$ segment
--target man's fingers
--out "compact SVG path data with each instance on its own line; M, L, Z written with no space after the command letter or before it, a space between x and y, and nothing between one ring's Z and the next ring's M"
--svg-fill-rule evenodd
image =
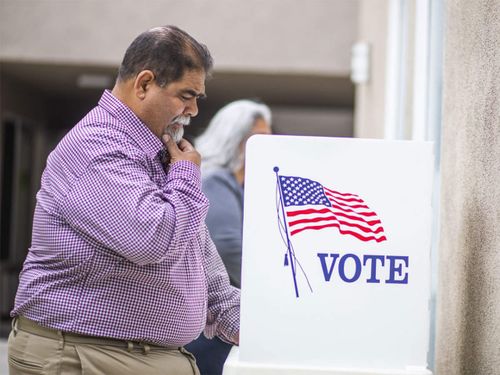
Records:
M172 137L167 134L163 134L162 137L162 141L165 146L166 147L168 152L172 155L176 154L179 150L178 146L177 145L173 140Z
M184 152L193 151L194 149L194 148L191 143L187 141L187 140L183 138L177 145L180 150Z
M200 166L201 162L201 157L199 153L195 149L187 140L183 139L177 144L174 141L170 135L164 134L162 137L162 141L166 147L167 151L170 155L170 164L174 163L181 160L185 160L190 161Z
M163 134L162 136L162 140L163 144L167 147L168 144L172 142L172 138L167 134Z

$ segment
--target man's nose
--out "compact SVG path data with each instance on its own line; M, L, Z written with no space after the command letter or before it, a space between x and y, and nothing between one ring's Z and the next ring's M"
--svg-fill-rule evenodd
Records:
M198 113L198 109L197 100L196 98L191 98L193 99L189 100L187 104L185 109L184 114L189 116L191 117L195 117Z

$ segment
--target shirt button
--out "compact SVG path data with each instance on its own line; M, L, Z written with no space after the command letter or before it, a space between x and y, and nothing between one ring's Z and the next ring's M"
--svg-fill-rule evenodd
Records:
M172 194L172 189L167 189L166 192L168 194Z

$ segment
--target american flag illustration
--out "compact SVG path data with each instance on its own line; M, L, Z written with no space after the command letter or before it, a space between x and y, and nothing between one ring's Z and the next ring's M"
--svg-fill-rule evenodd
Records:
M376 213L372 210L368 206L358 195L349 193L342 193L328 188L316 181L301 177L277 175L282 196L282 201L290 236L296 235L306 230L319 230L327 228L335 228L343 235L350 235L362 241L372 241L381 242L387 240L382 224Z

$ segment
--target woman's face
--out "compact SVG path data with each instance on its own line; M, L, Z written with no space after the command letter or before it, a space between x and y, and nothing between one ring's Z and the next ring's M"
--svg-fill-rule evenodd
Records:
M267 135L272 134L270 124L262 118L258 118L254 123L248 136L240 143L239 148L239 159L240 168L244 168L244 156L246 143L251 136L260 134L263 135Z
M254 123L253 127L251 128L250 132L246 138L244 138L239 147L240 151L240 153L244 153L245 148L247 140L253 135L258 135L260 134L267 135L271 134L271 128L269 124L262 118L257 118Z
M254 125L251 130L250 135L263 134L271 134L271 128L269 124L262 118L258 118L255 122Z

